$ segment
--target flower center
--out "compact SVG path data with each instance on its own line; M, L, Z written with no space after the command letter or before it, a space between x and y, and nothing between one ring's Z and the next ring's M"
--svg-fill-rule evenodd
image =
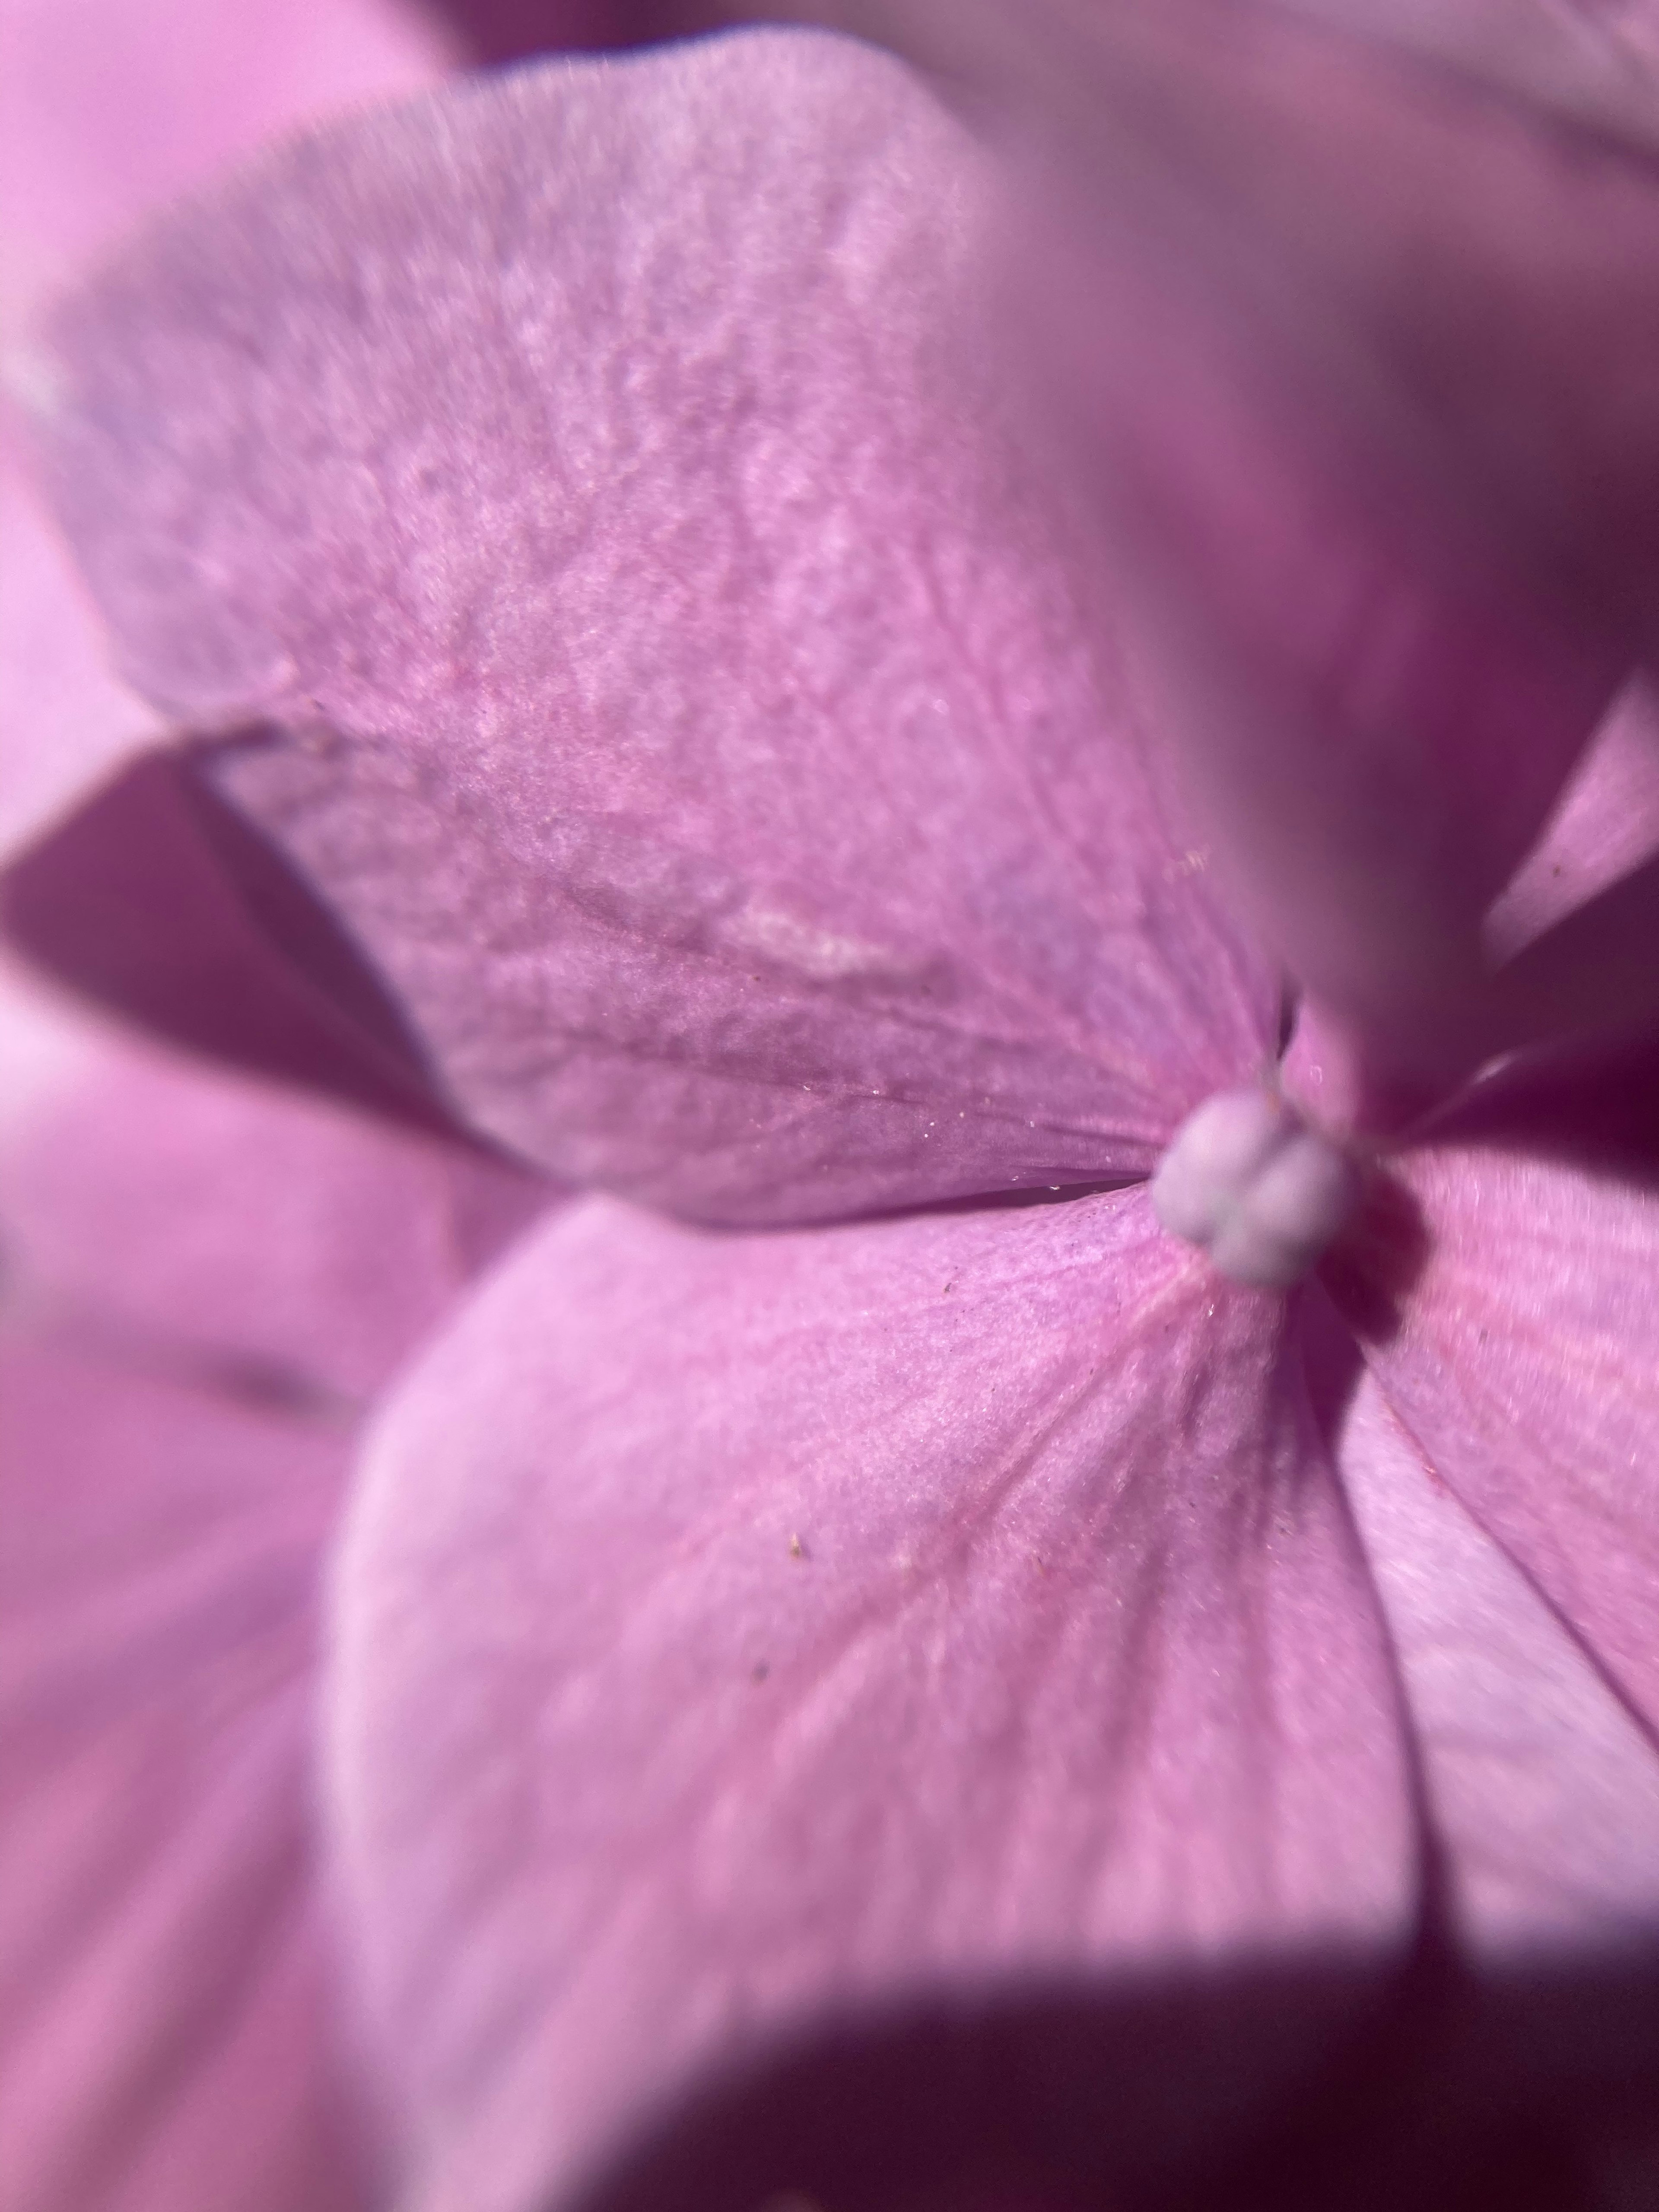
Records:
M1197 1109L1179 1128L1152 1177L1150 1194L1157 1217L1166 1231L1205 1250L1218 1270L1237 1284L1285 1290L1305 1277L1351 1218L1361 1193L1360 1168L1335 1142L1310 1127L1286 1103L1260 1088L1215 1094Z

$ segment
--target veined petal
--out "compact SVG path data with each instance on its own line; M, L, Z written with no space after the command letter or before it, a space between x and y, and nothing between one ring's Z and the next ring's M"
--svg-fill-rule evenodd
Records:
M1080 2002L1127 1970L1250 1958L1385 1960L1411 1920L1415 1862L1393 1681L1366 1574L1309 1412L1281 1300L1231 1290L1157 1230L1144 1194L978 1212L768 1237L712 1237L594 1200L520 1249L392 1402L368 1453L337 1586L331 1803L369 1989L424 2144L410 2203L487 2212L543 2203L698 2088L813 2030L929 2000L975 2021L1047 1979ZM1261 2062L1279 2082L1312 2056L1300 2028Z
M61 318L47 441L64 512L135 683L198 724L262 716L265 729L204 756L201 769L308 874L385 975L472 1122L554 1170L708 1218L780 1220L1146 1172L1182 1111L1254 1069L1273 1044L1273 982L1210 902L1201 854L1171 835L1084 561L1000 421L969 310L984 177L970 143L899 65L841 40L771 32L629 60L532 69L316 137L150 234Z
M1338 1457L1399 1655L1433 1817L1444 1843L1450 1902L1461 1934L1477 1951L1510 1961L1566 1954L1580 1963L1627 1955L1632 1936L1659 1940L1659 1746L1544 1595L1434 1473L1368 1374L1359 1383L1343 1426Z
M1391 1409L1435 1475L1509 1554L1574 1633L1651 1735L1659 1727L1659 1651L1652 1631L1659 1595L1659 1364L1655 1361L1654 1287L1659 1280L1659 1194L1618 1173L1528 1157L1486 1145L1430 1150L1403 1161L1400 1172L1421 1208L1428 1232L1423 1273L1402 1301L1398 1330L1368 1347L1368 1358Z

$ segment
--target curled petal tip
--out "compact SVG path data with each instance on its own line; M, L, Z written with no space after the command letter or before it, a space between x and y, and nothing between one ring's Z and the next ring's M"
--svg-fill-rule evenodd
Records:
M1307 1127L1288 1107L1265 1091L1252 1090L1215 1094L1188 1116L1162 1158L1150 1188L1155 1213L1166 1231L1205 1250L1220 1273L1242 1285L1275 1290L1290 1289L1310 1272L1351 1218L1360 1194L1361 1174L1357 1164L1332 1140Z

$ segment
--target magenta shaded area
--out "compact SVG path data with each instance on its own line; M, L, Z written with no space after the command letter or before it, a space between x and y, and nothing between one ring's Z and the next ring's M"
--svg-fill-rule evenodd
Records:
M448 25L466 54L484 64L513 61L550 51L617 50L693 35L744 19L764 19L765 9L720 4L720 0L437 0L429 11Z

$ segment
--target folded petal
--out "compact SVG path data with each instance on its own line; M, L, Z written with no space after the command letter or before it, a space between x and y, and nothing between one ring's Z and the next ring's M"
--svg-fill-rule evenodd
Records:
M1401 1169L1427 1227L1421 1273L1400 1301L1396 1326L1369 1346L1368 1358L1390 1408L1428 1467L1532 1583L1652 1738L1659 1725L1659 1651L1652 1632L1659 1591L1659 1370L1654 1359L1653 1293L1659 1273L1659 1194L1612 1170L1548 1160L1485 1144L1425 1151Z
M63 510L134 683L197 724L264 720L200 767L318 886L386 979L473 1123L545 1165L710 1218L777 1220L1146 1172L1180 1115L1271 1050L1275 990L1209 900L1202 854L1168 828L1092 580L999 417L969 308L983 179L969 141L896 64L828 38L771 32L629 60L532 69L316 137L151 233L64 315L44 430Z
M480 2212L540 2203L684 2098L815 2029L931 2001L969 2022L1049 1984L1079 2003L1129 1967L1386 1955L1411 1918L1415 1863L1393 1682L1365 1571L1309 1410L1282 1301L1231 1290L1157 1230L1143 1193L760 1238L699 1235L596 1200L524 1244L393 1399L368 1454L337 1589L332 1804L369 1987L427 2152L410 2202ZM1272 2034L1243 2062L1258 2097L1293 2061Z
M1343 1427L1338 1462L1374 1570L1403 1675L1431 1812L1444 1847L1449 1900L1461 1936L1473 1948L1510 1960L1570 1954L1582 1967L1596 1957L1629 1957L1633 1936L1659 1942L1659 1747L1572 1630L1526 1574L1437 1475L1368 1374L1357 1389Z

